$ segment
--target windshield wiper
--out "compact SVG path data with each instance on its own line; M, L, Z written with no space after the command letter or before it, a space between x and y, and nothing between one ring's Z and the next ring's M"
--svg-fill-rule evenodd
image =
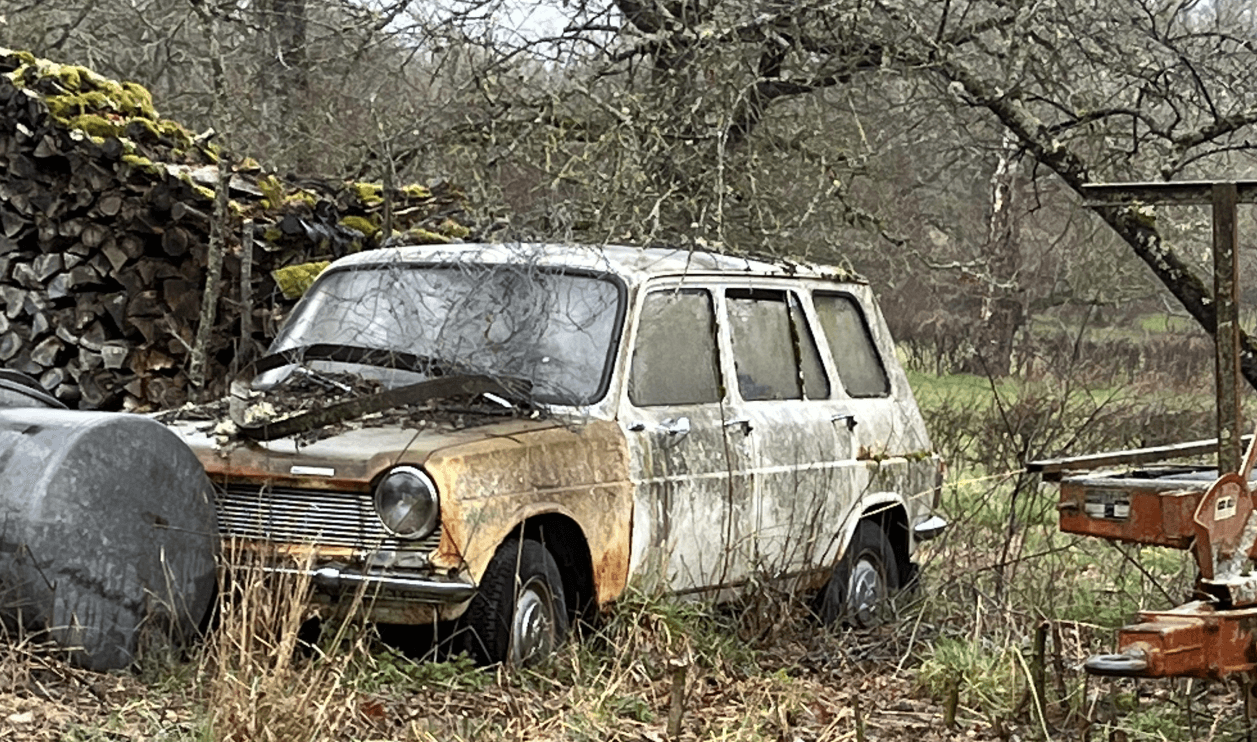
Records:
M495 379L485 376L447 376L340 402L279 419L247 423L241 419L233 420L244 437L260 441L268 441L290 436L309 430L392 408L416 404L430 399L491 394L507 399L527 400L531 391L531 383L525 380L512 378Z
M303 366L308 361L323 360L358 364L416 372L434 378L460 372L455 364L426 356L401 351L337 344L314 344L282 350L262 357L254 365L254 375L260 375L271 370L289 365Z

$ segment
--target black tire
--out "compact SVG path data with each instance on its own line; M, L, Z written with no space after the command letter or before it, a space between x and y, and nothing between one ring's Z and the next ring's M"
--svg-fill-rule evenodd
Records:
M568 634L569 625L562 580L556 561L547 549L537 541L512 537L500 545L481 579L479 588L464 616L465 648L481 664L503 663L516 666L537 661L555 650Z
M825 625L843 624L859 628L870 628L884 623L890 595L898 589L899 572L893 549L884 531L875 522L863 520L858 524L848 549L835 565L829 581L818 597L817 614Z

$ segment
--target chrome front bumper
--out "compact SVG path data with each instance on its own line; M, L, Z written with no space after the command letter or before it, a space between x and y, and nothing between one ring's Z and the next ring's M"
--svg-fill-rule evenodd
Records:
M314 585L325 590L362 590L367 597L383 592L395 593L407 601L437 605L450 605L462 603L472 598L477 590L475 585L459 581L443 580L391 573L364 573L344 570L338 567L327 566L309 570L275 567L265 568L268 573L308 577Z

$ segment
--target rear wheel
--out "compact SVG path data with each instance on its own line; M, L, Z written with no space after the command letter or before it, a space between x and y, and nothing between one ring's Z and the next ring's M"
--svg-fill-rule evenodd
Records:
M469 653L483 664L504 663L519 666L539 659L553 652L566 636L569 625L561 576L555 559L541 543L530 539L509 538L501 544L482 577L479 590L470 603L464 619Z
M828 583L819 597L818 614L825 624L840 623L866 629L885 622L889 596L898 588L898 568L892 547L884 531L875 522L863 520L858 524L848 549L835 566Z

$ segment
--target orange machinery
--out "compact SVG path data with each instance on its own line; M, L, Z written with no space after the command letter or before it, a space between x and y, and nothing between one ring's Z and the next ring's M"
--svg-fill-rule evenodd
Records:
M1061 531L1103 537L1111 540L1191 550L1199 569L1196 599L1168 610L1141 612L1139 622L1120 629L1117 653L1091 657L1084 666L1091 674L1133 677L1192 677L1218 680L1240 673L1246 692L1246 709L1250 717L1257 716L1257 691L1254 686L1257 657L1257 579L1249 564L1257 555L1257 509L1252 476L1257 457L1257 446L1250 442L1238 471L1217 475L1217 468L1153 463L1179 457L1204 455L1217 450L1217 440L1029 463L1028 469L1041 473L1045 481L1060 482L1059 519Z

